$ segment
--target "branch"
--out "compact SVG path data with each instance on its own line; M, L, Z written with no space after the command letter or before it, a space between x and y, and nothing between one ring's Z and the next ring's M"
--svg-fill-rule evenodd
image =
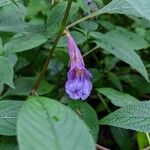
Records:
M96 144L96 148L99 150L111 150L100 145Z
M60 38L61 38L63 32L66 26L67 19L69 15L69 13L71 6L73 0L68 0L68 3L65 11L63 21L62 19L61 27L57 36L51 49L48 56L46 61L40 74L34 85L30 94L31 95L36 95L36 92L39 87L40 84L44 76L50 61L55 51L55 50Z

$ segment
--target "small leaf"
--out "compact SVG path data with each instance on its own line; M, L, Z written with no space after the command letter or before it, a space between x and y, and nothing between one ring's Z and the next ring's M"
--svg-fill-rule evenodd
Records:
M150 133L150 125L149 127L150 121L150 101L145 101L131 105L128 105L115 111L102 119L101 119L99 123L102 125L109 125L117 127L125 128L126 129L130 129L142 132L146 132Z
M0 7L7 5L11 3L15 3L15 5L18 0L1 0L0 3Z
M17 3L18 6L17 6L14 4L10 4L5 6L4 8L0 9L0 31L5 32L19 32L24 30L28 25L24 20L26 13L26 9L21 3Z
M69 103L69 107L71 107L79 116L87 125L90 129L90 132L93 136L95 140L96 141L97 141L99 129L98 120L97 115L94 109L88 104L84 102L80 101L70 101Z
M139 150L145 150L143 149L147 147L146 146L150 145L149 144L146 134L142 132L138 132L136 133L138 146Z
M7 100L3 101L0 101L0 134L9 136L16 135L16 123L18 112L20 109L23 103L24 102L18 101L14 101Z
M137 99L128 94L123 93L115 90L111 88L101 88L97 89L98 92L104 95L111 100L112 103L117 106L122 107L123 107L127 105L135 104L135 103L139 102Z
M0 84L3 84L1 85L6 84L10 86L10 87L14 88L13 79L13 67L9 60L5 57L1 56L0 57L0 69L1 67L0 72Z
M90 8L87 2L87 0L77 0L77 4L83 9L85 13L90 13Z
M86 126L82 120L70 109L64 105L54 100L48 98L42 97L30 97L24 104L22 108L18 117L17 130L18 140L20 148L20 150L26 150L30 149L35 150L40 150L42 149L47 150L51 149L54 150L71 150L75 149L80 150L96 150L95 145L91 135L90 134L87 127Z
M65 1L61 2L55 7L51 10L48 16L47 22L47 26L48 36L52 38L54 37L57 32L58 34L58 32L60 28L62 19L67 5L67 3L68 2ZM71 19L72 16L77 12L79 7L78 6L76 3L72 3L72 5L70 11L68 20Z

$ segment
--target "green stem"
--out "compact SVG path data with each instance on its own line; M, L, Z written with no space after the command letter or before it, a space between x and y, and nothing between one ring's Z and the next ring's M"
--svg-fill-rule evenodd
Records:
M50 51L46 61L40 74L34 85L30 94L31 95L36 95L36 92L39 87L40 84L44 76L50 61L55 51L55 50L60 38L61 38L63 32L66 26L67 19L69 15L69 13L71 6L73 0L68 0L68 3L64 14L64 18L63 18L59 32Z
M93 12L95 13L92 13L84 17L83 17L80 19L74 22L66 27L68 29L76 25L77 24L86 20L94 17L98 15L97 12Z
M97 50L98 47L97 46L93 48L83 55L83 57L85 57L96 50Z
M109 114L111 113L111 111L103 97L98 93L97 95L103 104Z

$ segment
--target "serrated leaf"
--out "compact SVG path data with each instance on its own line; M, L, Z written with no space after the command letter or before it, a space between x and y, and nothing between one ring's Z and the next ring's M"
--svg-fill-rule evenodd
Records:
M142 17L147 19L150 20L150 9L149 0L112 0L110 3L95 13L97 15L105 13L116 13L128 15L133 15L138 17Z
M18 140L20 148L20 150L25 150L29 149L36 150L42 150L40 149L49 150L49 149L56 150L71 150L75 148L79 150L84 150L82 149L91 150L96 150L95 145L91 135L90 134L87 127L86 126L82 120L70 109L64 105L54 100L48 98L42 97L30 97L24 104L22 108L18 117L17 130Z
M99 129L98 120L95 110L88 104L84 102L80 101L70 101L69 103L69 107L73 109L85 123L86 123L90 130L90 133L94 136L92 137L96 140L94 141L97 141Z
M47 37L45 33L41 32L37 33L33 32L26 32L15 36L8 42L4 45L4 50L8 53L15 53L24 51L29 50L33 48L37 47L46 42L48 38Z
M0 7L7 5L14 2L15 3L19 0L1 0L0 3Z
M20 109L23 103L24 102L18 101L14 101L7 100L3 101L0 101L0 134L9 136L16 135L16 123L18 112Z
M101 119L99 123L102 125L109 125L117 127L125 128L126 129L130 129L142 132L150 132L150 125L149 127L150 121L150 101L145 101L131 105L126 106L115 111L102 119Z
M138 50L148 48L149 46L148 42L144 40L144 38L135 33L128 31L126 29L119 27L116 28L116 29L106 33L106 36L110 39L111 39L114 44L123 49Z
M127 49L122 48L116 44L117 41L114 42L113 38L110 39L109 36L102 34L98 32L91 32L90 35L91 36L97 39L98 40L94 42L98 45L96 46L98 46L104 49L113 54L117 57L122 60L128 64L134 69L138 71L147 81L149 81L148 74L144 65L141 59L136 53L136 52L132 50L125 48Z
M14 75L13 71L13 67L9 60L5 57L1 56L0 57L0 69L1 67L0 72L0 83L1 85L6 84L13 88L14 88L13 79L13 73Z
M134 104L138 102L139 102L138 99L135 98L128 94L120 92L111 88L101 88L97 89L98 92L104 95L111 100L111 102L115 105L121 107L125 107L123 106Z

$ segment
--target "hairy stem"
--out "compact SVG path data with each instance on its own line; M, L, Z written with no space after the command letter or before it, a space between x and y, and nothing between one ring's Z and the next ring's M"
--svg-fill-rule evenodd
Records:
M40 84L44 76L50 61L55 51L55 50L60 38L61 38L63 32L66 26L67 19L69 15L69 13L71 6L73 0L68 0L68 3L65 11L63 20L62 21L60 29L57 36L51 49L50 50L49 54L44 65L42 70L39 76L34 85L30 94L31 95L36 95L36 92L39 87Z

